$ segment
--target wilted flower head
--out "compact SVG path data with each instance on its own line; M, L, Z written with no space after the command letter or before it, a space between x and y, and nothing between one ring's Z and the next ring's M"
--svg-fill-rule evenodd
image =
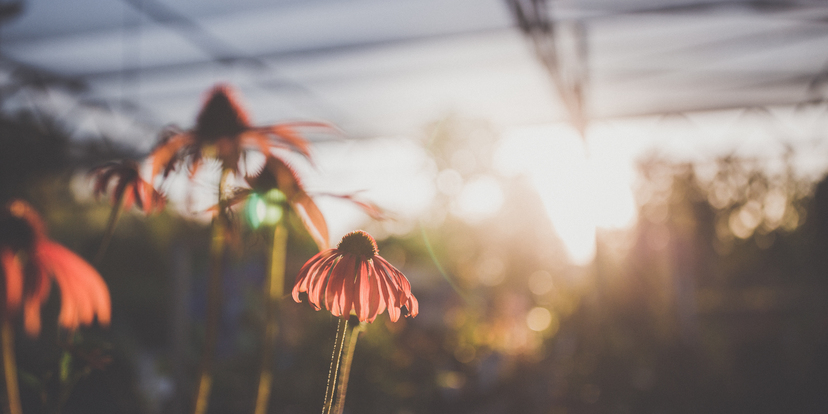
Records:
M191 130L174 133L164 138L152 153L152 176L154 177L163 170L166 175L182 162L189 164L191 175L199 168L203 157L219 159L223 169L238 172L240 160L243 156L245 149L252 147L266 155L270 154L272 148L286 148L310 158L308 143L295 129L305 127L314 127L331 128L328 124L312 122L286 123L260 127L252 126L247 115L242 109L231 88L226 85L218 85L213 88L198 115L195 127Z
M391 320L397 322L404 306L407 310L406 316L415 317L418 313L418 302L411 292L410 284L404 275L379 255L376 243L372 236L363 231L354 231L344 236L337 247L318 253L303 266L298 275L292 292L293 300L300 302L299 293L306 292L310 303L317 311L323 306L335 316L347 319L353 310L360 321L372 322L376 317L387 309Z
M274 189L279 190L302 221L305 227L317 244L321 252L328 248L328 230L324 217L312 198L306 191L296 171L286 161L274 156L268 156L265 163L259 172L244 179L251 188L238 190L230 204L234 204L240 202L252 193L265 194ZM351 194L341 195L322 193L317 195L328 196L346 200L356 205L373 218L379 220L386 218L380 208L369 202L359 200Z
M14 200L0 211L0 273L5 281L5 318L17 311L22 304L25 330L31 336L37 335L41 329L40 307L48 297L52 278L57 282L61 295L61 308L58 321L61 326L74 331L81 324L90 325L96 316L100 324L108 324L110 320L111 304L107 286L96 270L79 256L47 237L43 223L33 208L24 201Z
M122 198L122 208L127 211L134 203L147 214L157 211L162 211L166 202L165 197L149 183L141 178L138 163L131 160L110 161L94 168L89 173L95 176L94 193L97 198L108 191L111 181L115 179L115 186L111 194L111 200L114 206Z
M264 193L274 189L281 191L292 208L301 219L305 227L321 251L328 248L328 231L326 222L321 212L313 200L306 192L295 170L281 159L271 155L267 157L265 164L257 174L245 178L253 192Z

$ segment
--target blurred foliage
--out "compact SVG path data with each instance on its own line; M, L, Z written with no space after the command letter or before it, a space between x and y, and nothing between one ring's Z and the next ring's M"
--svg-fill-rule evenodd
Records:
M584 267L570 265L536 194L526 179L499 177L490 167L496 134L483 124L448 118L430 128L426 146L435 159L440 195L416 232L380 241L380 253L409 276L422 308L420 316L393 324L383 315L363 333L356 350L345 412L356 413L561 413L822 412L828 409L828 254L828 180L817 183L795 175L789 156L773 162L728 156L702 164L679 164L655 157L640 162L639 223L630 231L601 231L595 263ZM121 220L100 270L112 291L113 326L83 330L78 346L89 353L96 349L113 358L103 369L92 369L78 384L66 404L65 413L180 413L190 405L205 310L209 228L169 211L149 219L130 211ZM2 121L0 191L3 197L25 197L42 212L55 239L88 258L96 251L110 206L84 196L85 174L93 162L124 155L105 146L71 144L59 128L47 134L26 120ZM210 413L253 412L263 322L262 291L270 227L244 230L241 246L228 252L224 283L224 306ZM336 322L330 315L286 298L281 302L278 345L274 350L275 378L270 413L318 413L324 391ZM17 337L25 412L45 412L43 392L53 392L62 357L54 323L37 339ZM503 203L498 213L469 223L452 211L459 187L481 176L488 176L502 189ZM315 250L308 236L292 231L287 254L287 285ZM43 312L54 315L59 307L54 296ZM73 370L84 371L90 362L77 357Z

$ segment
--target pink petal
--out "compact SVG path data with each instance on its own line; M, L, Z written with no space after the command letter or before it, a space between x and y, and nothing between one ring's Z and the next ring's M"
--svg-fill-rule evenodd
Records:
M340 259L339 256L332 256L321 263L317 270L311 271L308 293L309 300L317 310L321 309L322 305L324 301L323 296L329 283L333 268Z
M407 316L408 317L412 317L412 318L417 316L419 311L418 308L418 302L416 298L412 295L410 295L406 304L406 306L409 312Z
M358 260L354 257L349 255L345 256L349 261L343 265L342 272L343 276L341 285L335 292L334 306L338 309L339 313L337 316L345 318L349 317L350 313L353 308L353 303L356 273L358 265Z
M297 276L292 293L293 298L297 303L301 301L299 297L299 292L307 292L310 278L309 270L325 259L323 258L330 253L328 251L324 251L316 254L304 264Z
M380 281L373 267L373 263L369 263L366 267L368 274L370 286L369 299L369 303L370 307L367 322L373 322L377 316L385 310L385 301L381 290Z
M329 310L335 316L342 316L342 304L340 303L342 296L343 284L352 266L353 258L350 256L344 256L332 268L325 292L325 308Z
M306 193L302 192L295 195L290 201L293 208L301 220L320 250L325 250L329 248L328 239L328 229L323 215L311 198Z
M367 269L368 265L365 261L360 260L358 261L354 284L353 307L358 318L361 322L367 320L370 314L370 286L369 273Z

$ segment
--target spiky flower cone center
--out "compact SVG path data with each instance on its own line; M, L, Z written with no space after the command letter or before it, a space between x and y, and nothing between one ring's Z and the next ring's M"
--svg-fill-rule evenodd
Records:
M23 219L13 216L0 218L0 246L8 246L15 250L22 250L30 249L34 242L35 237L34 232L30 225Z
M26 204L19 201L13 201L7 208L8 212L0 212L0 245L8 246L16 250L27 250L31 248L35 240L38 231L41 225L36 218L31 216L31 212Z
M202 109L197 118L196 127L197 135L203 139L209 142L221 137L232 137L241 133L250 126L246 115L235 100L229 95L230 91L225 88L216 88Z
M344 253L370 258L378 254L378 248L376 242L373 237L364 231L358 230L345 235L336 248Z

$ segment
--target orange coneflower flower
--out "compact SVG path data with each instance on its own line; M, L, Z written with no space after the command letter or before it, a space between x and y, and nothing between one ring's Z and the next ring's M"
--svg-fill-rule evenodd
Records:
M203 157L215 158L220 161L224 170L238 172L239 161L243 156L245 148L252 147L266 155L270 154L272 148L287 148L310 158L309 143L296 132L296 128L307 127L331 128L329 124L314 122L297 122L258 127L252 126L247 115L242 109L231 88L226 85L217 85L210 92L208 98L198 114L195 127L188 131L173 133L165 138L152 153L152 176L154 177L163 170L165 175L174 169L178 164L185 163L189 164L190 174L194 174L201 164Z
M138 163L132 160L121 160L108 162L91 170L90 174L95 176L94 193L97 198L109 190L110 182L114 178L116 183L111 195L111 201L114 207L121 200L123 210L129 210L134 203L147 214L163 210L166 201L164 196L148 182L141 178Z
M14 200L0 212L0 272L5 280L5 302L6 316L18 310L22 302L25 331L35 337L41 329L40 307L48 297L52 278L57 282L61 293L61 308L58 322L62 326L72 331L82 324L90 325L96 316L100 324L108 324L110 320L111 304L107 286L96 270L79 256L47 237L43 223L33 208L24 201Z
M303 266L298 275L292 292L293 300L300 302L299 293L306 292L310 303L317 311L323 306L335 316L347 319L353 310L360 321L371 322L387 308L391 321L398 321L403 306L408 310L406 316L415 317L418 313L418 302L411 292L410 284L404 275L379 255L376 241L365 231L354 231L344 236L337 247L318 253Z

